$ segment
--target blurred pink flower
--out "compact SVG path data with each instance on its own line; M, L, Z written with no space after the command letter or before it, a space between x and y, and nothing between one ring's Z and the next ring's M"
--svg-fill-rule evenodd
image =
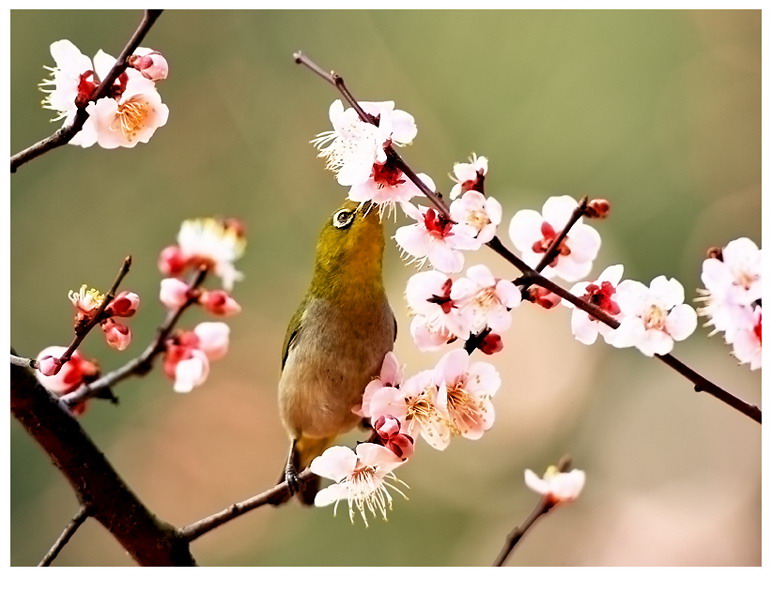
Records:
M117 322L112 318L107 318L100 324L106 340L107 344L114 349L121 351L125 350L131 344L132 334L130 328L123 324Z
M568 472L559 472L555 466L550 466L545 473L543 478L539 478L532 470L526 469L524 473L525 482L528 488L547 498L552 505L573 501L580 495L585 483L585 471L575 469Z

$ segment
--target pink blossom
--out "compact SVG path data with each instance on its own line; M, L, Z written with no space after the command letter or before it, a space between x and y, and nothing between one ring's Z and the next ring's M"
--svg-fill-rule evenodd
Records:
M89 289L86 284L83 284L78 291L69 291L68 296L69 300L73 303L76 312L75 321L75 325L86 323L92 319L104 301L105 295L101 293L96 289Z
M131 330L125 325L117 322L112 318L108 318L101 322L101 327L108 345L116 350L123 351L130 345L132 337Z
M234 262L242 256L246 246L245 231L244 225L239 220L231 219L200 218L187 220L182 223L178 236L179 253L186 266L195 267L204 266L211 269L216 275L222 279L223 288L227 291L232 290L234 282L243 279L243 274L235 269ZM170 257L166 260L173 266L172 262L176 263L176 255L170 251Z
M176 278L165 278L161 280L159 297L161 302L167 309L172 310L176 309L184 305L188 301L190 290L190 286L185 282Z
M568 222L578 203L570 196L550 197L544 204L541 214L533 210L522 210L516 213L510 223L509 233L514 246L521 252L524 262L532 267L536 266ZM594 228L585 225L580 218L573 226L561 243L556 256L550 264L541 273L547 277L557 276L568 281L577 281L587 275L590 271L601 244L600 236Z
M550 466L545 473L543 478L539 478L531 469L525 469L524 476L526 485L532 490L545 497L553 505L573 501L580 495L585 483L585 473L581 470L575 469L568 472L561 472L554 466Z
M87 359L77 350L73 352L69 360L62 364L59 360L68 348L57 346L51 346L42 350L36 358L39 367L35 372L38 381L47 389L56 395L61 396L70 393L85 383L91 381L99 375L99 367L95 362ZM86 409L86 400L70 409L76 415L84 413ZM50 375L45 373L54 372Z
M427 259L435 269L445 272L458 272L463 268L464 256L458 250L478 249L479 244L475 238L476 232L473 227L457 224L434 209L415 205L407 202L401 204L406 215L416 221L416 223L398 228L394 236L403 253L422 265Z
M215 315L228 316L236 314L241 311L241 307L225 290L215 290L209 291L203 290L199 298L199 303L209 312Z
M749 364L751 370L755 370L761 368L762 364L762 306L757 306L753 310L754 323L750 326L737 327L726 333L727 342L733 346L732 354L742 363Z
M479 245L487 243L495 236L496 230L502 219L502 208L499 202L493 197L486 197L478 191L471 190L465 192L460 198L453 201L450 205L450 212L452 220L459 224L466 225L474 229L474 235Z
M468 163L455 163L453 167L453 174L451 178L455 183L450 192L449 197L451 201L455 199L464 192L472 190L482 193L483 189L483 182L488 170L488 159L483 156L478 157L473 153Z
M359 102L360 107L367 113L376 118L377 124L362 121L353 108L344 109L341 100L336 100L330 105L329 116L333 127L332 131L320 133L312 143L319 151L319 156L327 161L326 169L336 172L336 180L343 186L353 186L366 183L373 174L373 164L382 164L386 162L386 154L384 148L392 143L399 146L412 142L417 132L414 119L411 115L401 110L394 109L394 101L376 102Z
M588 302L597 306L612 317L616 317L621 311L616 301L616 288L622 277L624 269L622 264L618 264L607 268L603 271L595 282L581 282L576 284L571 288L570 292ZM594 343L599 332L605 338L613 331L611 327L593 317L584 311L577 308L567 300L563 300L562 303L573 310L571 320L572 332L575 338L582 343L589 345Z
M660 276L652 280L649 287L633 280L623 280L616 288L616 301L620 310L620 327L604 336L608 343L619 348L634 346L647 356L668 354L672 349L675 341L684 340L695 331L697 323L697 314L691 306L684 304L684 291L682 285L676 280Z
M63 119L65 125L71 123L79 107L85 106L99 84L91 59L82 54L74 44L68 40L60 40L51 44L50 51L56 63L56 67L46 67L52 74L52 78L44 80L39 86L47 94L42 103L45 108L56 111L58 115L52 121Z
M209 360L204 353L198 350L191 350L188 357L179 361L174 368L174 391L180 393L187 393L204 382L208 376L209 370Z
M440 385L440 393L444 392L445 404L452 432L473 440L478 439L492 426L495 416L491 399L501 386L501 379L494 366L486 362L470 362L468 353L463 349L455 349L445 354L440 360L435 368L436 377L435 381Z
M457 338L465 339L470 335L471 317L471 310L463 308L452 298L453 280L443 273L435 270L415 273L408 281L405 293L408 306L413 317L410 330L415 344L421 350L433 350Z
M362 203L372 200L373 204L380 206L381 212L398 203L404 203L417 196L424 196L423 192L400 170L388 159L383 163L377 163L373 164L371 173L368 179L360 183L352 184L348 196L349 200ZM435 191L435 184L429 176L423 173L416 174L430 190Z
M183 255L181 250L178 245L172 245L162 249L158 262L158 268L164 276L177 276L183 272L187 263L187 258Z
M402 367L392 350L385 355L379 375L370 381L365 388L361 405L356 406L352 411L361 416L367 418L372 418L369 408L369 402L370 398L374 392L383 387L398 387L404 378Z
M210 360L217 360L225 356L229 347L229 339L230 329L228 325L222 322L202 322L197 325L193 331L198 340L197 348L204 352Z
M334 446L329 448L311 462L310 470L317 475L333 480L335 483L319 491L315 499L315 505L320 507L335 503L335 512L339 502L345 499L348 503L350 520L353 522L357 513L361 516L366 526L368 511L373 517L380 516L385 520L393 499L390 489L407 498L395 484L405 485L394 476L393 470L405 463L388 448L372 443L362 443L357 446L355 451L343 446Z
M469 329L470 333L479 333L487 327L498 333L507 330L511 323L511 316L509 311L519 305L521 301L521 293L510 280L495 278L487 266L480 264L468 268L466 277L457 279L451 289L450 294L451 300L465 312L470 323Z
M448 418L445 393L441 393L435 379L435 371L426 369L405 380L399 388L385 387L376 390L369 399L369 410L373 418L390 415L398 419L409 435L415 439L420 435L430 446L443 451L450 442L451 435Z

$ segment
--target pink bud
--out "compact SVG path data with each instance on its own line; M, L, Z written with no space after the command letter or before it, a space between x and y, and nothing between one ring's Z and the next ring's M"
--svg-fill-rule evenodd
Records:
M37 368L40 373L46 377L56 375L62 367L62 363L60 359L53 356L48 355L37 361Z
M120 351L125 350L130 344L132 336L131 331L127 326L114 321L111 317L101 323L101 326L103 331L108 345Z
M240 305L224 290L216 289L218 290L204 291L199 298L199 302L206 310L215 315L219 315L226 316L235 314L241 311Z
M190 287L188 284L176 278L166 278L161 280L159 297L163 305L168 309L176 309L187 303Z
M109 315L120 317L132 317L136 312L140 302L140 298L136 293L127 291L122 291L110 302L105 311Z
M391 415L385 415L378 418L374 424L373 427L381 439L387 440L391 437L399 433L401 425L398 419Z
M181 273L184 269L187 263L187 259L183 255L180 249L177 245L172 245L163 249L159 257L158 266L162 274L166 276L175 276Z
M413 439L410 435L399 433L390 438L384 445L384 446L390 450L403 460L408 458L414 453L414 443Z
M491 355L502 350L503 348L503 342L500 335L493 333L489 333L483 338L482 343L477 347L485 354Z
M168 62L158 51L153 51L142 56L136 55L130 56L127 60L128 64L139 71L144 77L153 81L164 80L168 75Z

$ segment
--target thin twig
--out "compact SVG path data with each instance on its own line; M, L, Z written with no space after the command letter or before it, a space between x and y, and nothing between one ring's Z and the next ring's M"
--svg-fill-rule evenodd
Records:
M509 556L515 547L526 533L540 517L547 514L551 509L555 507L555 502L551 500L549 496L543 496L525 521L508 534L506 541L497 558L494 562L492 566L503 566ZM569 456L563 456L557 464L558 471L563 472L569 469L571 461Z
M553 240L548 248L535 268L535 271L540 272L544 270L547 266L551 264L556 257L563 241L577 221L586 213L589 200L588 196L585 195L571 214L571 216L557 237Z
M130 270L133 258L129 255L124 259L113 283L110 289L95 312L89 318L87 323L82 326L76 326L75 335L71 343L63 354L58 358L62 364L66 363L91 330L103 320L103 313L115 297L117 289Z
M76 514L68 524L38 565L39 567L49 566L58 555L77 530L85 521L89 516L89 512L87 506L81 506Z
M246 500L233 504L219 512L195 522L179 530L180 536L188 542L192 541L214 529L256 508L279 501L286 500L289 491L287 482L283 481L271 488ZM314 475L308 468L299 474L299 478L303 483Z
M133 375L144 375L151 369L154 359L164 351L164 343L171 333L184 311L197 301L196 289L201 285L207 275L208 269L203 266L198 270L190 285L189 297L183 304L176 309L168 313L166 318L156 332L156 336L140 356L131 360L121 367L104 375L95 381L83 385L71 393L61 397L61 401L71 407L85 400L95 396L98 392L115 384Z
M15 173L19 166L57 147L65 145L81 130L89 115L84 107L80 107L70 124L62 127L49 137L44 139L12 156L10 161L11 173ZM115 64L108 74L102 81L90 99L94 101L107 95L116 79L124 72L127 67L126 59L133 53L140 44L163 10L145 10L143 18L141 22L117 59Z
M503 245L497 236L485 244L518 269L524 275L515 282L524 287L535 284L549 290L612 328L619 327L619 322L599 308L569 292L543 276L539 273L549 262L553 256L550 251L557 248L570 229L586 210L586 202L574 211L570 220L547 251L537 267L539 271L533 269ZM759 408L742 400L713 383L674 357L670 354L656 357L694 383L695 391L703 391L712 395L757 422L761 424L761 412ZM371 116L365 113L345 84L342 77L334 72L328 73L299 51L293 54L296 63L303 65L337 88L364 121L372 122ZM444 215L449 216L449 211L440 194L434 192L424 184L398 154L392 146L387 146L384 151L405 174Z
M28 368L33 369L37 368L35 359L25 357L21 357L11 353L10 356L10 363L13 365L20 366Z

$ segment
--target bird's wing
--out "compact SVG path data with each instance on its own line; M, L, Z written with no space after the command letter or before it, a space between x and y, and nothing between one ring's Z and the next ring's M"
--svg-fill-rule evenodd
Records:
M302 329L302 323L306 307L306 300L305 298L291 319L287 328L283 345L281 368L283 370L290 350L296 343L298 337Z

